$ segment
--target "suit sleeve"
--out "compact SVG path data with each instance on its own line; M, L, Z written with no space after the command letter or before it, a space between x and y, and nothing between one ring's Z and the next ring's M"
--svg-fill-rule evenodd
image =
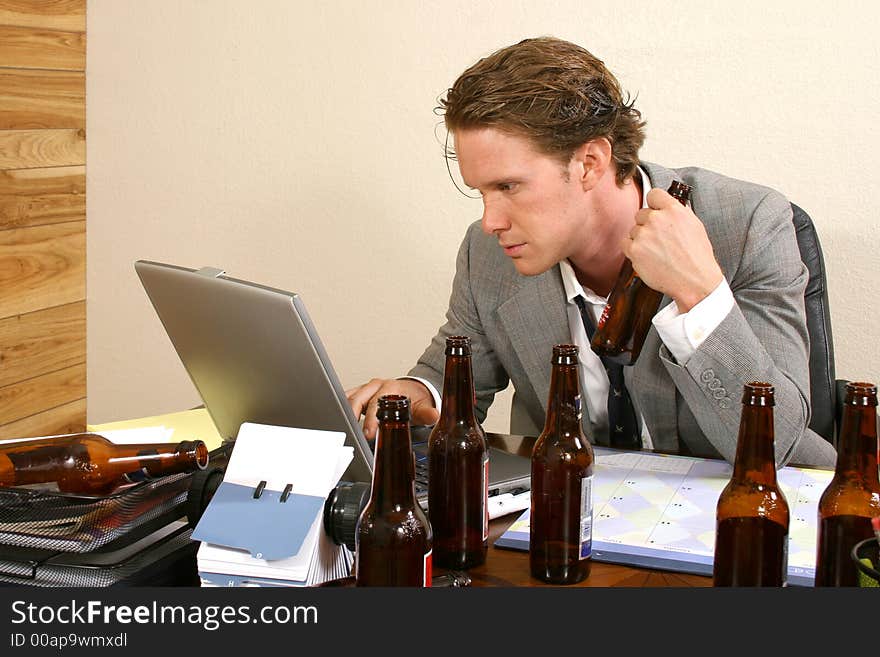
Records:
M836 454L831 444L807 428L809 417L809 338L806 325L804 294L808 276L806 267L801 260L793 227L790 203L780 194L771 191L759 202L751 216L739 265L729 280L735 301L733 308L685 364L679 365L664 345L660 355L679 392L708 440L727 461L734 462L738 435L742 392L744 384L755 381L769 382L776 389L774 411L776 463L778 468L789 462L834 466Z
M445 321L408 375L420 377L431 381L442 394L442 388L445 363L445 341L448 336L468 336L471 340L473 373L476 396L476 411L478 422L483 422L496 393L505 389L509 381L507 373L501 365L484 330L479 309L471 291L483 281L476 280L471 258L473 254L473 238L480 229L479 223L471 225L459 249L456 262L456 270Z

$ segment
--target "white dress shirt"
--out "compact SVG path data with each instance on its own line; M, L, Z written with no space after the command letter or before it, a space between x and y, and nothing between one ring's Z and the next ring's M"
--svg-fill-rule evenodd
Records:
M566 307L572 343L578 346L581 378L584 389L581 391L592 425L600 429L608 428L607 400L609 381L600 357L591 350L578 306L574 300L578 296L583 297L596 325L607 302L607 297L601 297L578 282L571 264L566 260L558 263L566 296ZM671 302L657 312L652 321L661 339L680 365L684 365L708 336L725 318L733 306L734 298L727 281L723 278L715 290L686 313L680 313L675 302ZM639 166L643 191L642 208L647 207L646 195L650 188L650 179ZM408 377L420 381L430 390L437 408L441 406L441 396L431 383L418 377ZM649 450L652 446L651 438L644 420L640 418L643 447Z

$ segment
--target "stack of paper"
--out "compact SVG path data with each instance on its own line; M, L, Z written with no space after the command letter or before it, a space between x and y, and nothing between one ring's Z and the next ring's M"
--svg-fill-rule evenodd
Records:
M310 586L349 575L354 556L346 547L334 545L323 530L323 507L327 496L335 486L353 458L353 448L344 446L344 433L246 423L241 426L222 482L204 512L192 536L202 542L197 554L198 570L204 586Z

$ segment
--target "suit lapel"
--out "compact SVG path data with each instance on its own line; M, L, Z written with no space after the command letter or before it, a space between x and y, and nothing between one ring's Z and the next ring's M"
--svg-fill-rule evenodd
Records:
M546 412L546 405L549 394L549 383L553 345L570 343L571 339L565 304L565 293L558 267L554 267L547 272L535 277L521 278L521 284L514 294L498 307L498 315L524 371L533 387L536 396Z
M625 368L625 380L636 410L647 424L654 449L666 451L677 451L678 441L678 425L676 409L676 388L665 369L661 359L657 356L662 347L662 343L656 331L652 329L647 336L641 355L634 366Z

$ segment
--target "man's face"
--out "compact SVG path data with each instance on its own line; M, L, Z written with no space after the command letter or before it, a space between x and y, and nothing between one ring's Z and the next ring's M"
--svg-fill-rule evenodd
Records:
M455 135L455 149L463 181L470 187L480 192L483 202L482 229L488 234L494 234L520 274L536 275L546 271L579 249L589 239L590 227L585 210L584 193L575 165L564 166L556 159L540 152L525 138L490 128L459 130Z

